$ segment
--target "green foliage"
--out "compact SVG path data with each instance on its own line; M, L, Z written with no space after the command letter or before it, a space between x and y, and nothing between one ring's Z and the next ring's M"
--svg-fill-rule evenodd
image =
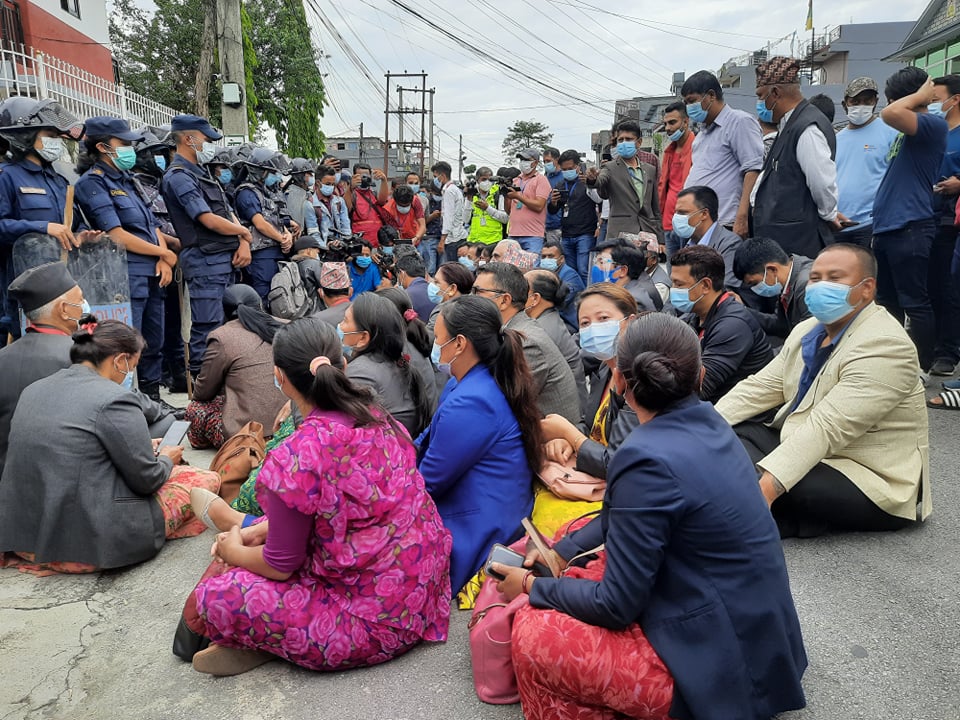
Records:
M469 175L473 175L476 171L477 166L474 164L464 165L463 172Z
M245 78L245 91L247 103L248 126L249 126L248 136L252 138L256 137L258 128L257 114L256 109L259 103L256 91L254 77L259 61L252 42L253 32L252 22L245 6L241 2L241 26L243 38L243 47Z
M534 148L540 150L551 142L554 134L547 132L547 125L533 120L529 121L518 120L508 128L507 134L502 144L502 150L508 162L514 162L518 153L522 150L528 148Z

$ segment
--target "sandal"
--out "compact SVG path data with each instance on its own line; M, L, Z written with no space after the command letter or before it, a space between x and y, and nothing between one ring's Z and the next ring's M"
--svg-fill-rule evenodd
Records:
M927 406L933 408L953 410L960 410L960 390L954 389L948 389L940 393L935 397L927 400Z

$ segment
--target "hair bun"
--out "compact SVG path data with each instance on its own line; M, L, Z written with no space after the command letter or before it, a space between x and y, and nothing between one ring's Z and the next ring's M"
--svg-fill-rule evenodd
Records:
M91 327L85 325L73 333L71 337L74 343L80 345L94 342L92 331L95 325Z

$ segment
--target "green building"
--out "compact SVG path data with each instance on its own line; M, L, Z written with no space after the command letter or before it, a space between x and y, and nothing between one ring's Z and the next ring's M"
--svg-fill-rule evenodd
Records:
M960 0L933 0L927 7L897 52L885 59L907 62L923 69L933 78L947 74L960 74Z

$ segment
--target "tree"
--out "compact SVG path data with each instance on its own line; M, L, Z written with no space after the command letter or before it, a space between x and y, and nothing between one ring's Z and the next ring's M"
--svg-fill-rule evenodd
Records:
M464 165L463 172L468 175L472 175L476 172L477 166L474 164Z
M540 150L551 142L554 134L547 132L548 128L545 124L532 120L528 121L518 120L508 128L507 135L503 141L502 148L505 158L510 162L514 160L520 151L531 147Z

